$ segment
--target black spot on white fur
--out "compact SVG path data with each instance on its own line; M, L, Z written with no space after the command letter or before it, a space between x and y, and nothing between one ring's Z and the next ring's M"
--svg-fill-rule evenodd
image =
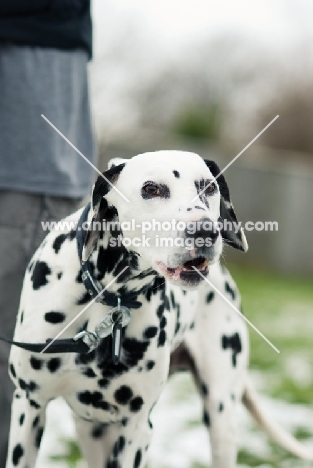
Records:
M30 361L31 367L35 370L40 370L42 368L43 362L43 361L33 356L31 356Z
M166 327L167 321L166 317L164 316L163 316L160 321L160 328L162 329Z
M80 402L84 405L90 405L94 407L94 408L101 409L104 411L109 411L114 409L116 410L115 406L108 403L107 401L103 400L103 395L101 392L97 391L92 392L88 391L86 391L78 393L77 397Z
M135 367L141 359L143 359L145 353L150 343L146 341L140 341L134 338L124 338L123 342L124 358L126 364L130 367Z
M107 427L103 424L99 424L92 429L91 434L92 438L96 439L100 439L104 435L105 427Z
M114 445L113 450L113 455L116 459L118 457L120 453L124 450L126 442L125 437L121 436L120 436Z
M231 297L233 301L236 299L236 294L233 288L231 288L231 287L227 281L225 283L225 291L229 294L230 294Z
M36 409L40 409L40 405L35 401L33 400L29 400L29 402L30 406L31 406Z
M37 427L37 426L39 422L39 416L36 416L33 421L32 427L34 428Z
M142 455L141 451L142 450L138 449L135 456L134 463L134 468L139 468L140 466Z
M87 368L85 368L82 373L84 375L89 378L93 378L97 377L97 375L91 367Z
M213 300L215 295L213 291L211 291L207 294L206 299L207 304L211 303Z
M160 347L164 346L164 345L166 341L166 333L164 329L163 328L160 332L158 340L158 347Z
M59 358L52 358L47 362L47 366L48 370L52 373L54 373L60 368L61 364L61 359Z
M148 362L147 360L146 366L146 370L148 371L152 370L155 365L155 362L151 360L149 360Z
M210 427L210 418L208 412L205 410L204 409L203 416L203 422L206 427Z
M19 378L18 381L18 383L20 387L22 390L26 390L27 389L27 385L25 381L23 379Z
M111 382L107 379L103 378L101 379L99 379L98 382L99 387L103 389L108 387L110 383Z
M61 312L53 311L45 313L45 321L52 324L58 324L64 322L65 318L65 314Z
M35 445L38 449L40 446L40 445L44 429L42 428L44 427L40 427L40 429L39 427L36 433L35 441Z
M202 383L201 388L201 389L203 396L207 396L209 392L208 389L207 385L204 383Z
M32 273L31 279L33 284L33 290L37 290L49 283L48 282L47 276L51 274L51 271L46 262L38 261L36 263Z
M16 372L13 364L11 363L9 367L10 372L13 378L16 378Z
M147 339L151 339L155 337L158 331L158 328L155 326L151 326L147 328L146 329L144 332L144 337Z
M66 239L68 235L69 234L60 234L60 235L56 237L53 243L53 246L52 246L56 254L59 252L61 247L63 243Z
M130 402L130 411L135 412L141 411L140 410L144 402L142 398L143 397L134 397Z
M222 348L225 350L229 349L228 348L232 350L232 361L233 367L236 367L237 361L237 355L242 352L242 346L240 337L238 333L236 333L230 336L223 335L222 338Z
M114 395L114 397L117 403L122 405L126 405L129 402L133 395L133 393L130 387L124 385L117 389Z
M19 464L20 460L24 453L24 451L21 445L22 444L18 444L14 447L12 455L12 462L14 466L17 466Z

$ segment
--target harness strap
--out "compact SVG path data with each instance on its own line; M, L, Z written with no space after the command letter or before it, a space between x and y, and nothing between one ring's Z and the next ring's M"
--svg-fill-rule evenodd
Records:
M92 265L90 261L82 261L82 255L84 243L87 234L87 230L83 228L83 224L87 221L88 214L90 209L90 201L84 209L77 225L76 235L78 254L82 272L82 280L85 287L93 300L96 296L97 297L96 301L108 306L115 307L118 302L118 296L114 293L105 290L99 297L99 295L103 287L92 274ZM130 309L137 309L141 307L142 303L137 300L137 292L129 293L123 294L122 305Z
M55 341L50 345L48 349L44 354L72 353L86 353L90 352L90 347L81 339L76 340L72 339L60 339ZM49 340L45 343L32 343L18 342L0 337L0 341L6 342L7 343L29 351L37 353L41 353L43 350L52 340Z

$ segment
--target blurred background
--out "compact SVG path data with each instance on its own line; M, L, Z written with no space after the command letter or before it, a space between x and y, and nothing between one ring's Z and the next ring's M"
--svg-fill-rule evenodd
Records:
M205 158L214 159L222 169L279 113L279 118L225 173L239 221L278 221L278 232L246 232L250 249L246 255L226 248L223 261L231 271L241 290L245 314L280 350L279 356L251 329L251 375L265 406L280 423L313 448L313 358L312 347L313 321L313 251L311 247L313 228L313 52L313 3L309 0L214 0L93 0L93 13L95 49L90 72L94 119L99 147L99 168L104 170L109 159L115 157L129 157L142 152L160 149L178 149L195 151ZM154 413L155 436L151 450L149 468L203 468L209 465L210 457L205 429L201 425L201 406L189 376L180 375L173 378ZM244 411L239 410L239 467L292 467L303 468L310 465L290 457L273 446L248 418ZM43 466L82 466L78 450L72 439L73 431L70 421L64 423L65 410L60 402L62 422L52 410L50 420L52 432L44 436Z

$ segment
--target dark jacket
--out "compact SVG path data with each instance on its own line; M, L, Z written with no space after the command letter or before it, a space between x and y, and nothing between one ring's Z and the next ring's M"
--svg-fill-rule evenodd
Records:
M92 29L90 13L90 0L0 0L0 42L7 42L24 45L28 45L66 49L83 48L87 50L90 58L92 54Z

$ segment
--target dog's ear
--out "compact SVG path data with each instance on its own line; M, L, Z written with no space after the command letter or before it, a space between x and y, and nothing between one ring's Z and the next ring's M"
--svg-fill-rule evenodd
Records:
M219 185L221 199L220 200L220 219L223 223L223 227L221 231L222 237L226 242L228 244L235 248L244 252L247 252L248 246L246 238L242 229L241 228L236 232L238 228L234 227L234 223L238 223L236 215L230 197L228 186L225 179L223 174L219 175L220 173L220 169L214 161L204 160L204 161ZM230 225L233 225L232 229L228 229Z
M112 189L125 165L125 162L120 164L118 159L114 159L109 162L109 169L102 174L104 175L98 177L95 183L92 191L91 204L90 208L92 213L92 219L87 233L85 237L82 254L82 260L86 262L95 248L101 232L100 223L105 219L110 222L117 213L116 209L113 207L109 207L108 203L105 197Z
M110 160L109 159L108 165L108 169L110 169L116 166L118 166L124 164L124 165L126 164L128 160L127 159L119 158L114 158Z

